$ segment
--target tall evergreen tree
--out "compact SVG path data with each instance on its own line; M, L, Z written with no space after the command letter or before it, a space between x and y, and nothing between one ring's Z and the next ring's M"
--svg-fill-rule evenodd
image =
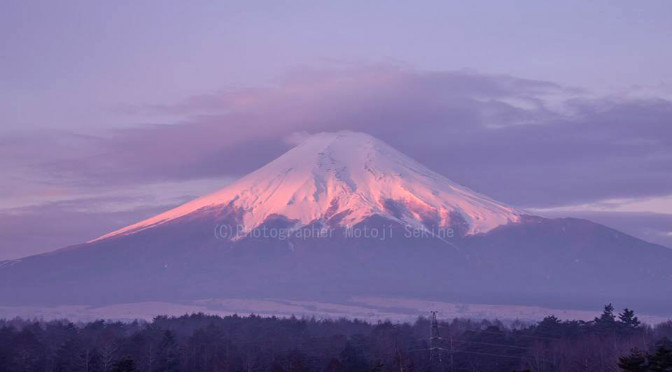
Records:
M604 306L604 308L603 313L597 318L595 318L595 322L598 324L610 325L615 323L616 316L614 314L614 309L613 305L610 303Z
M625 308L622 313L621 312L618 316L619 318L619 322L623 325L628 328L635 328L639 327L641 323L640 323L639 319L635 315L634 311L627 308Z
M638 349L633 349L630 355L619 358L618 366L625 372L648 372L646 356Z
M653 354L649 356L649 371L654 372L672 372L672 349L668 348L665 343L660 343Z
M614 313L614 308L612 303L605 305L602 313L599 317L595 318L594 322L597 332L603 335L611 334L620 330L619 323L616 322L616 316Z

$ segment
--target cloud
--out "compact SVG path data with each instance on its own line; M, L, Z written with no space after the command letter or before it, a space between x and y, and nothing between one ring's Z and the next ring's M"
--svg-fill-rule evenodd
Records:
M112 211L103 208L99 210L91 207L101 203L105 204L117 202L124 203L130 201L126 198L83 198L78 200L72 200L61 202L49 202L34 206L9 209L0 211L0 260L14 259L57 249L87 241L110 231L133 223L139 220L166 210L168 206L151 206Z
M549 212L640 212L668 213L672 211L672 194L667 196L648 198L614 199L605 199L592 203L559 206L558 207L531 209L531 211L540 213Z
M559 217L567 217L584 218L607 226L647 241L672 248L672 214L663 213L637 212L611 212L589 211L555 211L541 213L541 215L552 218Z
M200 196L216 190L233 181L227 177L187 181L151 183L135 186L122 186L85 188L80 185L77 189L42 189L38 187L24 191L22 197L1 195L0 200L5 207L0 208L0 260L18 258L28 255L40 253L90 240L117 229L150 217Z
M382 139L449 178L506 202L524 207L542 207L593 202L600 199L645 197L670 194L672 190L672 102L661 99L610 97L591 97L585 92L549 82L463 71L453 72L421 72L399 68L366 67L331 71L311 70L294 71L271 87L236 90L196 96L174 105L140 105L128 109L136 115L176 115L183 118L176 123L143 125L116 130L99 138L81 139L89 144L77 148L77 154L50 160L31 159L31 165L43 173L91 186L173 181L242 175L261 166L288 149L305 134L346 129L367 132Z

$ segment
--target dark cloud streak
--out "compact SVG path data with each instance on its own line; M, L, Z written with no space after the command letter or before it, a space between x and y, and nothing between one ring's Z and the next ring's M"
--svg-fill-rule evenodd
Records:
M189 179L248 173L291 147L283 139L295 132L315 132L347 129L367 132L382 139L448 177L506 202L525 207L537 207L587 202L606 198L663 195L672 192L672 103L663 99L582 98L582 91L547 82L465 72L441 72L425 73L389 68L365 68L355 70L294 72L273 88L244 90L198 96L173 106L159 105L138 106L135 111L180 113L188 119L171 125L148 125L115 131L109 138L97 139L94 153L46 164L44 168L54 174L67 174L79 179L107 184Z

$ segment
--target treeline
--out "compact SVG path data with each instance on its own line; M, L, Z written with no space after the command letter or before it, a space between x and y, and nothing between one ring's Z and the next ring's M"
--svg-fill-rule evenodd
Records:
M98 321L87 323L74 323L67 321L0 320L0 372L171 372L175 371L194 372L303 372L340 371L344 372L389 371L462 371L505 372L518 371L549 372L672 371L672 362L664 357L671 354L672 321L652 327L641 324L633 312L627 309L616 315L609 304L601 316L592 321L561 321L553 315L536 324L516 322L506 325L498 321L477 321L456 319L435 324L438 335L432 332L432 319L422 317L413 323L368 322L342 319L332 320L262 317L253 315L220 317L201 314L186 315L181 317L157 317L151 322L122 322Z

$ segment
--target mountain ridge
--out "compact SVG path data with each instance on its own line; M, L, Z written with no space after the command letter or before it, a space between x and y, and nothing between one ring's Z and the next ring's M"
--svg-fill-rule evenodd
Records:
M446 227L460 218L468 225L467 234L486 232L500 225L517 221L523 212L468 189L430 170L381 141L363 133L342 131L334 133L320 133L309 137L300 144L265 166L245 176L224 188L150 218L104 235L91 241L104 239L120 234L127 234L208 208L223 206L237 207L243 211L242 220L243 228L248 231L262 224L269 216L278 215L299 221L298 227L320 220L326 220L339 215L338 225L351 226L371 215L377 214L417 227L428 224Z
M431 171L367 135L356 134L357 149L347 146L334 152L322 151L343 142L325 134L302 144L312 146L308 152L290 150L290 154L243 178L237 186L195 201L175 213L90 242L15 261L0 262L0 305L108 304L149 301L191 301L212 298L280 298L345 303L356 296L381 296L467 303L545 306L568 309L591 309L612 301L655 314L672 315L672 250L652 244L598 224L579 219L549 219L530 215L464 188ZM289 232L284 238L251 234L216 236L218 226L235 227L240 225L252 231L281 228ZM409 227L416 231L430 231L434 228L451 229L458 233L447 237L428 234L417 237L404 234ZM348 237L348 228L383 231L387 236ZM298 233L314 227L333 229L333 235L304 237ZM362 194L345 203L331 206L335 196ZM367 146L378 146L368 171L366 165ZM412 204L402 197L415 192L422 203ZM365 206L361 215L347 211L353 206ZM444 213L426 213L431 207ZM302 205L317 206L306 211ZM378 160L375 154L386 154Z

